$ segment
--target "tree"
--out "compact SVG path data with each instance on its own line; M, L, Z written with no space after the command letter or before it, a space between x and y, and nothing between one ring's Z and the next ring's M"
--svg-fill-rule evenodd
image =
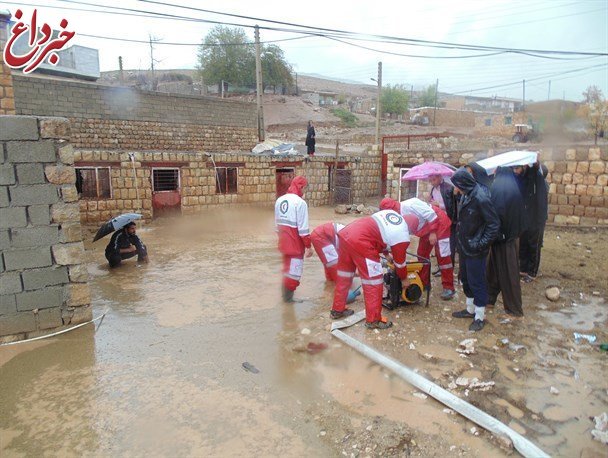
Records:
M389 85L382 89L381 102L381 109L383 114L388 113L392 115L401 115L407 112L409 101L409 92L405 89L403 85L397 85L391 86Z
M584 102L585 103L578 112L588 120L589 130L594 134L594 141L597 146L597 137L603 137L607 126L608 114L608 102L604 97L602 91L596 86L589 86L586 91L583 92Z
M435 92L436 86L431 84L421 95L419 101L419 107L434 107L436 100L436 90Z
M198 68L205 84L220 84L223 80L235 86L248 87L255 87L256 80L255 59L255 46L242 28L217 25L207 34L198 50ZM278 46L274 45L262 46L261 53L261 60L264 86L292 85L292 68L286 61L283 50Z
M263 46L261 60L264 87L271 86L274 88L279 85L288 86L293 84L292 68L290 64L286 61L283 50L278 45L270 45L266 46Z
M198 67L205 84L219 84L223 81L239 86L247 86L255 84L255 50L244 30L240 28L234 28L217 25L209 32L200 46L198 52Z

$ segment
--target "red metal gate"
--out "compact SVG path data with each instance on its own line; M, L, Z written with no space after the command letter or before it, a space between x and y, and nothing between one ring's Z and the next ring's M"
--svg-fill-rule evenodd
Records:
M276 168L276 194L277 198L287 193L287 191L292 181L295 176L295 168Z
M180 169L176 168L154 168L152 171L152 198L153 216L157 217L165 215L169 213L181 213L180 173Z

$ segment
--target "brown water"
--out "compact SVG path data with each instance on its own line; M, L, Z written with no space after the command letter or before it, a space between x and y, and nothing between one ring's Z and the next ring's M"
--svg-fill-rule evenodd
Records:
M138 267L132 259L116 270L106 268L102 245L87 243L95 315L109 310L97 332L92 325L45 341L0 348L0 455L5 456L285 456L371 456L434 455L501 456L506 454L486 433L476 436L469 431L473 425L434 400L417 397L415 389L331 338L327 330L332 288L325 286L322 267L316 257L306 260L303 284L296 293L303 302L287 306L279 302L280 270L270 210L244 212L224 211L196 220L159 221L138 230L150 252L151 264ZM457 394L499 418L555 456L600 456L606 449L590 440L588 416L607 410L604 357L583 344L570 351L563 338L574 329L595 332L606 323L606 305L600 301L566 310L540 309L538 316L551 325L540 329L532 321L524 326L499 325L490 313L488 331L479 336L478 353L464 360L455 351L458 342L468 336L462 323L447 318L446 305L435 300L429 309L419 307L389 313L397 324L391 332L376 334L355 326L347 332L409 365L443 386L456 375L496 381L496 389L485 393ZM520 356L505 349L493 350L497 332L528 347ZM334 219L331 209L311 208L311 226ZM329 348L314 356L302 351L309 342L326 343ZM241 366L245 360L259 369L258 375L246 371ZM558 396L548 394L549 385L560 389Z

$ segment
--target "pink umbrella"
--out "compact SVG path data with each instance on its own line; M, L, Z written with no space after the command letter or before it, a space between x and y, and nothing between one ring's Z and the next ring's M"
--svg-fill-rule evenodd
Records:
M448 176L452 176L455 172L450 167L444 164L437 162L425 162L411 168L402 178L403 181L413 181L417 180L426 179L432 175Z

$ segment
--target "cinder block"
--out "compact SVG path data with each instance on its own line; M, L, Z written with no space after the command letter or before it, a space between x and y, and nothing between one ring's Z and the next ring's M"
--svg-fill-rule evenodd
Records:
M7 207L8 207L10 202L9 201L8 187L6 186L0 186L0 208Z
M36 163L25 163L16 165L16 169L17 179L19 185L42 184L46 183L43 165Z
M38 227L17 228L11 230L12 247L21 248L43 246L50 246L59 242L59 230L58 226L42 226Z
M63 287L57 286L39 290L24 292L16 295L17 307L17 311L22 311L47 308L56 307L61 307L64 301L64 296Z
M61 308L50 308L48 309L44 309L39 311L37 315L38 323L38 329L50 329L59 327L63 325L62 315Z
M45 141L29 142L7 142L7 158L9 162L15 163L38 162L56 162L56 156L54 142L51 140L43 140Z
M39 140L38 130L37 117L14 116L6 115L4 116L0 116L0 141L21 140Z
M14 185L16 182L16 178L13 164L7 163L4 164L0 164L0 185Z
M28 291L32 290L41 289L48 286L61 285L59 284L69 283L68 272L67 268L63 266L59 267L56 266L47 268L23 271L21 275L24 289Z
M25 227L27 224L26 210L25 207L7 207L5 208L0 208L0 229L10 228L15 227Z
M37 185L15 186L9 188L10 197L12 205L19 206L46 204L52 204L58 202L59 200L58 190L56 186L51 184L39 184Z
M21 275L17 272L5 272L0 275L0 295L7 295L11 294L20 293L23 289L21 281Z
M0 336L30 332L36 330L36 325L35 314L32 312L23 312L19 313L16 313L0 316Z
M9 231L4 229L0 231L0 250L4 251L5 250L9 249L11 245L10 242Z
M35 226L42 225L46 225L50 224L50 205L34 205L27 207L27 213L29 217L30 224Z
M41 248L36 248L16 250L8 251L4 252L4 259L6 270L18 270L32 268L40 268L52 265L52 260L50 247L39 247Z
M16 303L16 298L14 294L9 295L0 295L0 315L5 315L17 312Z

